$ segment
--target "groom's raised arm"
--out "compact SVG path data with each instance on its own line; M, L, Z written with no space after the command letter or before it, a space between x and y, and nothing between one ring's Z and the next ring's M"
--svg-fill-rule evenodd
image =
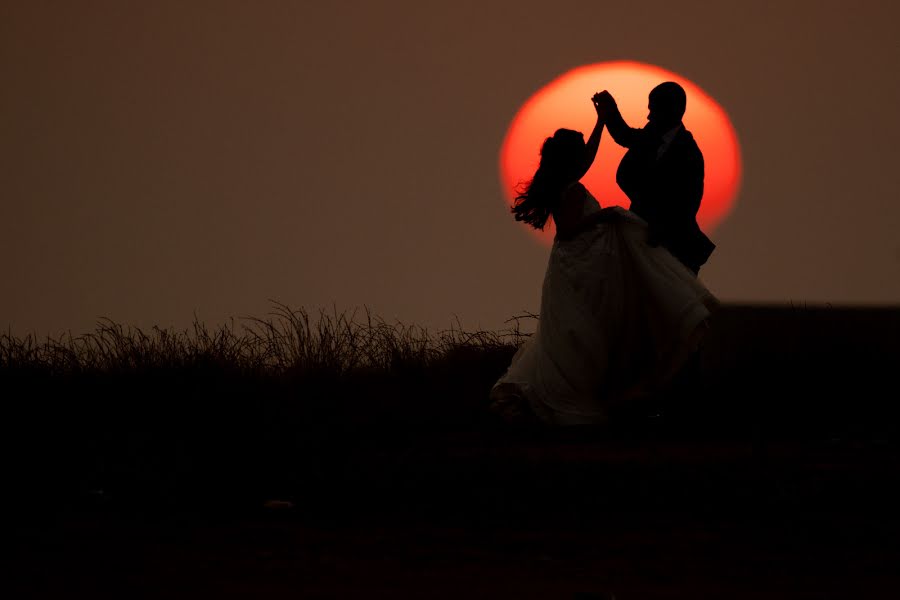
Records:
M642 130L629 127L621 115L614 99L609 92L605 91L596 95L596 99L601 108L607 128L614 141L621 146L631 148L637 141Z

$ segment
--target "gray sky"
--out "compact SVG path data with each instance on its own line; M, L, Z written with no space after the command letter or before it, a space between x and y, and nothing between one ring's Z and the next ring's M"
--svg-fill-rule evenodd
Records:
M6 2L0 5L0 206L1 324L19 332L87 331L101 315L134 325L185 326L196 314L213 324L230 316L266 314L269 297L307 309L369 307L382 318L442 329L459 319L465 327L495 328L521 310L537 311L548 250L507 213L498 173L498 152L507 127L522 102L551 79L581 64L623 59L652 63L686 76L706 90L730 115L742 145L743 181L734 213L712 236L719 248L700 274L712 291L725 301L765 302L900 303L900 79L896 28L900 11L893 2L479 2L176 2Z

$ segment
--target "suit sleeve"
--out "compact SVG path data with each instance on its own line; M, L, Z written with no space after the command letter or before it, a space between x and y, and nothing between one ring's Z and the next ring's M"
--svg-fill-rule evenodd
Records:
M617 144L626 148L631 148L636 145L640 137L642 130L629 127L621 115L617 107L608 117L606 121L607 128L612 138Z

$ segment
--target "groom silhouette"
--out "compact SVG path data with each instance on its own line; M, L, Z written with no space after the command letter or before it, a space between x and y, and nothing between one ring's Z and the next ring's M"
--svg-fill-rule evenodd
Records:
M675 82L664 82L650 92L648 122L643 129L631 128L625 123L611 94L607 91L595 94L593 99L602 112L607 128L615 142L628 149L617 170L616 182L631 201L630 210L648 222L650 245L663 245L696 275L716 247L700 229L696 219L703 193L704 167L703 156L692 135L683 125L682 120L686 107L686 95L684 89Z

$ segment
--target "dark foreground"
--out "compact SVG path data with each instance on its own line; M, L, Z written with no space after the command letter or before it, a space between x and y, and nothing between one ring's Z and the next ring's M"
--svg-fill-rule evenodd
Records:
M881 442L812 442L754 447L750 444L688 444L650 438L640 442L555 440L539 445L511 439L490 447L467 438L374 453L345 464L346 471L318 480L316 488L271 502L233 506L228 497L210 497L183 507L121 506L97 493L78 506L36 515L18 527L13 597L123 597L484 598L694 598L897 598L900 560L897 477L900 455L895 447Z
M220 597L381 598L900 598L900 457L896 397L900 316L896 311L814 312L733 308L719 316L705 349L699 376L668 397L621 415L612 427L550 431L500 428L484 417L482 397L454 404L463 383L482 386L496 378L509 356L502 356L482 373L473 368L451 372L441 385L446 397L385 396L391 385L375 382L357 395L287 401L288 387L230 382L215 396L186 394L184 377L168 396L155 387L173 383L157 374L128 374L72 383L76 390L107 390L91 397L49 395L51 385L17 396L11 438L17 447L9 477L14 520L6 598ZM472 364L490 364L486 355Z

